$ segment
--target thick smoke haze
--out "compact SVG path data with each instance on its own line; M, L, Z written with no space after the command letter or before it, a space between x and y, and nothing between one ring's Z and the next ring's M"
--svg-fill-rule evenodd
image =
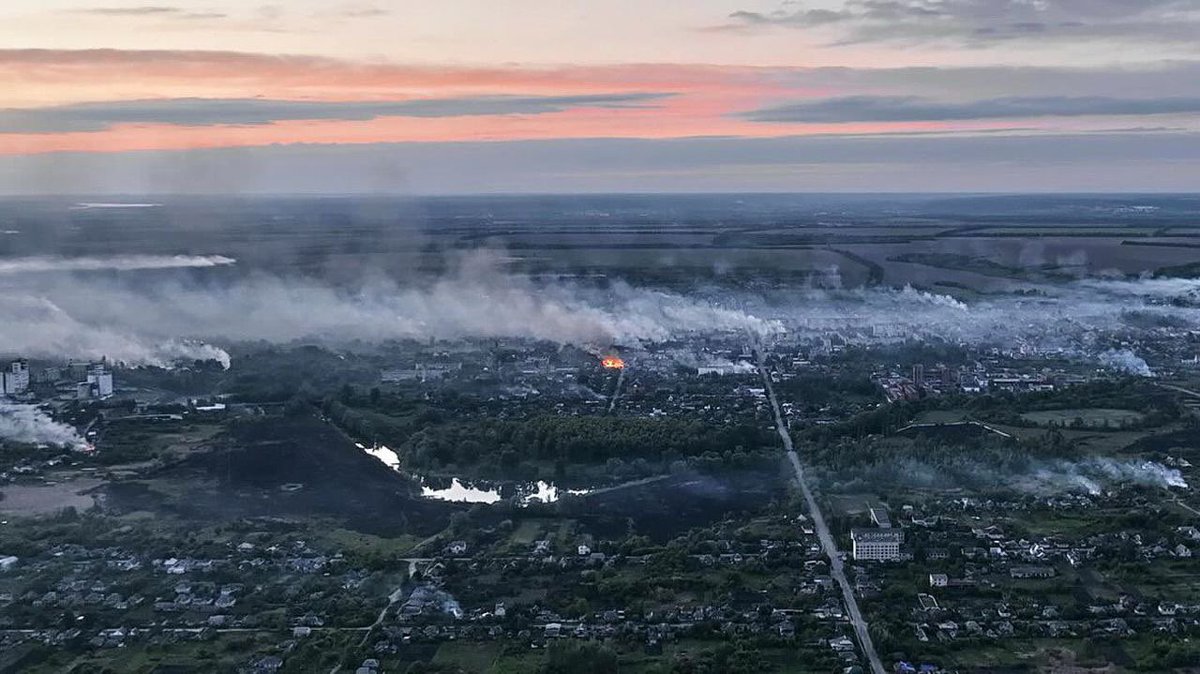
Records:
M1091 457L1077 461L1036 459L1019 466L1006 468L981 462L968 456L961 456L946 464L934 465L911 459L887 460L874 465L857 469L850 474L828 476L842 490L850 490L885 484L924 488L944 487L948 484L1007 490L1042 497L1073 493L1095 495L1128 486L1136 486L1166 489L1190 489L1180 470L1152 461L1115 459L1104 457Z
M124 311L136 312L143 301L132 295L121 298L108 298L119 303L95 308L97 312L105 312L112 318L108 321L83 321L42 295L26 295L3 293L0 297L0 314L6 318L0 325L0 341L10 353L33 357L60 358L109 358L115 361L136 364L168 366L179 360L218 360L227 368L230 361L228 353L218 347L196 341L165 336L154 337L131 330L121 316Z
M791 334L818 336L833 332L865 334L871 340L932 339L1088 359L1103 367L1140 376L1154 376L1149 364L1121 341L1163 327L1200 329L1200 280L1141 280L1087 280L1058 285L1031 286L1024 292L991 295L965 302L950 296L916 290L912 288L806 289L769 305L747 302L748 311L780 316Z
M755 317L733 306L617 283L602 291L564 282L541 284L502 271L493 255L469 256L457 271L427 286L403 286L383 277L365 281L352 289L336 288L314 280L255 275L226 283L206 285L176 281L134 285L118 281L59 276L10 286L0 298L0 313L12 318L0 326L0 339L10 350L31 355L109 356L113 360L131 363L165 364L177 359L214 358L228 364L228 355L206 342L317 340L330 343L415 338L526 338L581 345L635 344L662 341L687 334L731 331L763 337L783 331L781 321Z
M905 288L822 289L808 286L756 295L726 288L683 294L613 282L602 288L568 280L538 281L506 271L497 254L467 255L454 271L426 285L405 285L381 276L368 277L355 285L335 287L314 279L255 274L204 283L184 280L178 275L153 281L116 274L81 274L78 270L225 265L233 261L216 256L185 257L65 258L37 263L72 273L10 274L0 282L0 342L10 352L47 357L107 357L119 362L165 365L178 360L215 359L228 365L229 357L220 347L235 342L313 340L330 344L410 338L528 338L565 344L638 346L696 334L736 333L767 340L843 333L873 342L924 338L1025 349L1089 359L1103 367L1139 375L1152 375L1149 365L1121 342L1121 338L1163 324L1200 327L1200 280L1086 280L1063 285L1031 287L1026 293L986 296L966 302L947 295ZM33 267L28 258L7 263Z
M79 450L87 447L87 443L71 426L55 421L47 414L33 405L13 403L0 398L0 439L19 443L56 445Z

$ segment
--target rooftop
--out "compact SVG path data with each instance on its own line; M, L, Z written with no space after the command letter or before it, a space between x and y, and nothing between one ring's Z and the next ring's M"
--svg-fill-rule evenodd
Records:
M894 543L898 544L903 542L903 531L896 529L871 528L869 529L852 529L851 533L851 537L853 541L861 543Z

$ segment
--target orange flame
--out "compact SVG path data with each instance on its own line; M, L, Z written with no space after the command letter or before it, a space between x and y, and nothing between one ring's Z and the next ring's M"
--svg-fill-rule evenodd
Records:
M624 362L621 358L614 356L609 356L602 359L601 363L604 368L611 369L622 369L626 366Z

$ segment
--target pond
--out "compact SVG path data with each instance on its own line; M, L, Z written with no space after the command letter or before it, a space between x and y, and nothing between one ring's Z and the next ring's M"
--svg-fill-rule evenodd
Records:
M422 496L431 499L462 503L476 503L491 504L514 497L522 504L556 502L563 494L580 495L590 493L590 489L561 489L554 484L542 481L524 483L518 482L465 481L458 477L440 478L410 474L421 486ZM400 461L395 451L383 445L369 447L357 442L356 447L400 473Z

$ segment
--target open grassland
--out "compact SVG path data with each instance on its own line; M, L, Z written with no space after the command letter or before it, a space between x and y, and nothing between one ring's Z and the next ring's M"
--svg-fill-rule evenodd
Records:
M0 492L0 513L24 516L45 515L52 514L67 508L74 508L81 511L90 508L94 503L93 497L87 492L102 484L102 480L86 477L59 482L42 484L6 484Z
M1137 423L1144 419L1144 415L1138 412L1129 410L1102 408L1088 408L1086 409L1076 409L1054 410L1027 412L1020 415L1023 419L1040 426L1054 426L1058 427L1077 426L1088 428L1119 428L1125 425Z
M1081 453L1100 455L1113 455L1155 435L1175 430L1176 426L1135 430L1121 430L1116 420L1141 421L1141 413L1128 410L1097 408L1026 412L1021 417L1037 426L1020 426L989 422L985 422L989 426L1024 441L1032 441L1044 436L1049 429L1050 421L1054 419L1055 430L1063 435L1064 439L1074 443ZM917 423L952 423L969 420L978 420L969 410L963 409L925 411L917 417ZM1084 428L1071 428L1072 422L1082 414L1085 420ZM1111 425L1104 427L1103 422L1107 419Z

